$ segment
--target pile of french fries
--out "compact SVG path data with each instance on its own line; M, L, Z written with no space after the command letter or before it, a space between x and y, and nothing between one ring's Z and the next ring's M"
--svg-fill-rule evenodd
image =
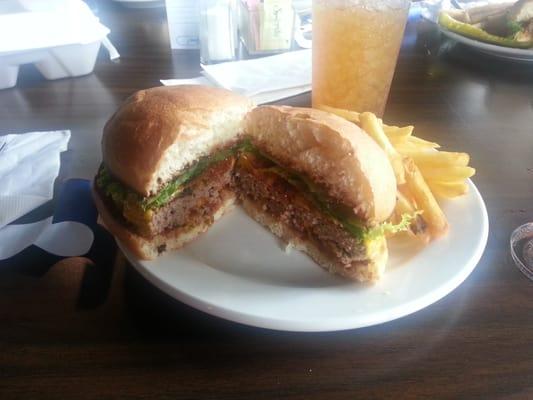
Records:
M404 214L413 215L410 231L412 235L426 243L432 239L445 235L448 230L448 222L435 197L451 198L463 195L469 190L466 180L475 174L475 169L469 166L470 156L466 153L439 151L439 144L424 140L413 135L414 126L399 127L386 125L375 115L369 112L360 113L321 105L319 108L344 118L358 125L371 136L386 153L394 170L398 186L397 195L397 202L393 218L395 222L400 220Z

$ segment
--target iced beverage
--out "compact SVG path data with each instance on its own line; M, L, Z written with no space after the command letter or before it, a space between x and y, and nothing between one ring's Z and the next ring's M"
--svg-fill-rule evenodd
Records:
M321 104L360 112L369 111L381 116L384 110L394 72L406 22L410 2L406 0L313 0L313 63L312 100L315 107Z

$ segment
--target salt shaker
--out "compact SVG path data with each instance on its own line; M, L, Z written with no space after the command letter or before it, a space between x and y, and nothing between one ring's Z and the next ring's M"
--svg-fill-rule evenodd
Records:
M200 56L202 64L207 64L233 60L235 59L236 26L234 16L234 0L200 0L200 21L199 25L200 37Z

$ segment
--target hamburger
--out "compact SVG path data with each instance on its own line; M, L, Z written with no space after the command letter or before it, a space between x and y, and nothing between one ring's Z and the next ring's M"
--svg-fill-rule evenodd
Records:
M383 224L393 211L396 201L396 182L392 168L382 149L363 131L355 125L339 117L319 110L281 106L266 106L256 108L247 114L245 124L245 133L250 141L249 151L243 152L237 160L235 168L235 183L239 199L247 213L293 247L307 253L320 265L331 272L359 281L375 281L380 278L384 270L388 255L385 234L388 229L400 229L389 224Z
M93 185L93 196L103 224L116 237L137 257L143 259L153 259L163 252L179 248L196 237L233 206L236 196L232 184L233 171L244 115L253 106L249 99L225 90L200 86L192 86L160 87L138 91L124 102L105 125L102 140L102 162Z
M158 87L138 92L122 105L105 126L102 141L103 161L94 182L94 198L104 224L136 257L150 260L164 252L179 248L205 231L237 202L254 219L291 246L305 252L324 268L347 278L364 282L379 280L384 270L388 255L385 233L408 227L409 220L395 226L386 222L396 205L396 182L392 168L384 152L364 131L348 121L323 111L283 106L253 107L248 99L224 90L198 86Z

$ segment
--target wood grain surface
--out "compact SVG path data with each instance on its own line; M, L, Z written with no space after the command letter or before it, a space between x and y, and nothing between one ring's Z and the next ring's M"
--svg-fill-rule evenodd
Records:
M380 326L341 332L314 334L278 332L242 326L206 315L163 295L131 268L119 252L109 254L107 265L97 265L87 257L62 260L46 268L24 258L14 265L0 269L0 399L71 399L357 399L533 399L533 285L514 267L509 254L509 236L514 227L533 219L533 65L499 61L441 39L432 25L416 19L409 22L384 120L396 124L414 124L419 136L441 143L445 149L468 151L477 170L474 180L486 202L491 223L487 249L475 271L457 290L429 307L410 316ZM101 128L120 102L135 90L159 85L159 79L197 76L200 69L198 51L170 51L164 9L129 10L107 1L96 2L100 19L112 30L110 38L122 55L119 61L111 63L102 49L93 75L47 82L31 65L23 68L16 88L0 91L0 134L35 130L72 129L69 151L64 153L57 186L70 177L92 178L100 161ZM291 105L310 105L310 95L306 94L282 101Z

